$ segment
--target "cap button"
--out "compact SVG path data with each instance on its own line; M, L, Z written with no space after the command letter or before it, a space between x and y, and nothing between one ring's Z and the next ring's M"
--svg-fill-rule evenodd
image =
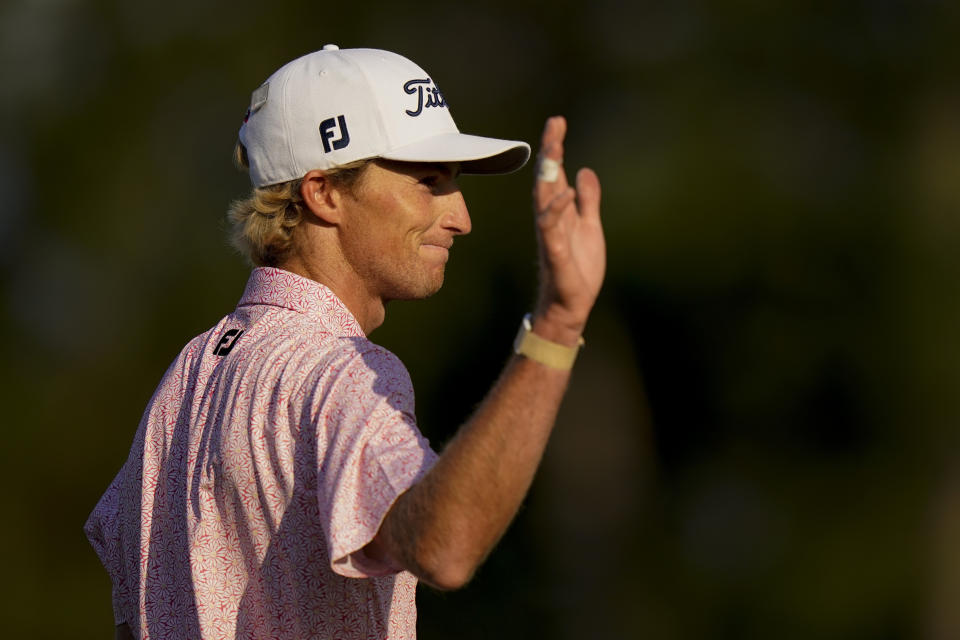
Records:
M335 44L327 44L322 47L322 50L330 51L331 50L339 50L339 47Z

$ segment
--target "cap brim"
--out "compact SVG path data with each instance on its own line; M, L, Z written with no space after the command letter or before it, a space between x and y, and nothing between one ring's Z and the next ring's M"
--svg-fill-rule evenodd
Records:
M410 162L459 162L462 174L506 174L520 169L529 159L531 152L529 145L524 142L483 137L459 133L449 133L439 135L394 149L379 156L391 160Z

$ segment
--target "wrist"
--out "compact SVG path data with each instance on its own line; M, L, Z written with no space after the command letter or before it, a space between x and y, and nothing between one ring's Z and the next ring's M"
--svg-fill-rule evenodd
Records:
M567 345L546 338L534 332L530 314L526 314L514 342L514 352L525 357L554 369L568 371L572 368L580 349L584 344L583 338L578 335L574 345Z
M566 314L550 309L537 309L531 316L532 332L542 338L561 345L572 347L579 345L585 328L586 319L578 320Z

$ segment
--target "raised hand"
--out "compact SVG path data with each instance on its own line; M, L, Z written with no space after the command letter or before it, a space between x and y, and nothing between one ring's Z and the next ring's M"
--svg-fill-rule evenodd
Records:
M582 333L588 317L601 288L606 266L606 249L600 217L600 182L594 171L588 168L580 169L576 176L576 189L569 187L563 166L563 142L566 131L566 120L561 116L548 118L543 132L533 193L539 251L540 281L534 328L546 338L573 346Z

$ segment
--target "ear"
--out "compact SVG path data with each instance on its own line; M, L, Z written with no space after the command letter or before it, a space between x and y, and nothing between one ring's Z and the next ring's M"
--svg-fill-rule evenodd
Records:
M303 176L300 188L300 193L306 207L319 219L329 224L336 225L342 220L342 193L336 189L323 171L314 169Z

